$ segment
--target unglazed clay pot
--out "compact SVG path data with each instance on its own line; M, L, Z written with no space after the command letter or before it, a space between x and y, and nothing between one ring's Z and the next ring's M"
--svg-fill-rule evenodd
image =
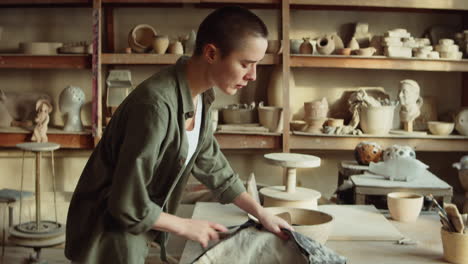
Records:
M165 54L168 48L169 44L169 40L168 36L164 35L156 35L153 42L153 49L156 54Z
M175 41L169 45L168 52L172 54L183 54L184 52L182 43L179 41Z
M333 40L331 35L329 35L318 39L317 44L317 51L322 55L328 55L332 54L335 49L335 41Z
M374 142L362 141L364 142L361 142L355 147L354 152L355 158L357 162L361 165L369 165L370 162L379 162L382 158L383 152L382 147L378 144Z
M153 47L153 42L154 38L157 34L155 30L152 26L145 24L141 24L136 26L130 31L128 38L128 42L133 51L139 53L150 52Z
M311 43L310 42L310 38L303 38L303 42L300 46L299 50L300 54L312 54L313 52L313 48Z
M462 234L460 233L450 232L442 228L441 229L441 236L443 247L443 254L445 259L451 263L462 264L468 263L468 233Z
M355 38L353 37L349 43L348 44L347 48L350 48L352 50L358 50L360 48L359 45L359 44Z
M381 106L377 107L371 106L367 106L361 107L360 112L360 125L363 132L368 134L385 135L389 132L393 125L393 121L395 106L391 105L389 106Z
M259 119L259 123L264 127L268 128L269 132L276 132L278 128L279 122L281 117L282 109L281 107L269 106L259 106L258 109Z
M468 108L464 108L464 109L460 111L457 115L455 119L455 128L461 135L468 136Z

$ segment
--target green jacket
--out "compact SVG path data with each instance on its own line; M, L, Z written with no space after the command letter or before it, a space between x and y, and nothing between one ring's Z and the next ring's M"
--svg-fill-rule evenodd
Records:
M155 239L164 245L166 235L151 229L161 212L175 213L190 172L199 180L215 192L222 203L229 203L245 189L222 153L212 132L210 107L214 99L214 92L212 88L203 94L203 112L199 143L194 154L186 168L184 164L187 156L188 144L185 129L185 119L194 115L194 108L185 73L187 57L178 60L176 65L165 68L142 83L124 100L113 116L100 141L88 161L80 178L70 204L67 218L65 255L71 260L84 263L104 263L109 262L130 264L143 263L148 251L147 242Z

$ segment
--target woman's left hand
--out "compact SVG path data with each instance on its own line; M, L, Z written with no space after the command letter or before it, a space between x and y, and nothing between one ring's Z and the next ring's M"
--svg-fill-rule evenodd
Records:
M285 240L289 239L289 236L281 230L282 228L294 231L293 227L290 225L283 219L277 216L272 214L266 210L264 208L259 214L258 218L260 222L264 227L264 228L280 237L280 238Z

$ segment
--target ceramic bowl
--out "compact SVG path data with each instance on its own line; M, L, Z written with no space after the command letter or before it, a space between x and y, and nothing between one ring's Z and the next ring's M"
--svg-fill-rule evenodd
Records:
M335 50L335 53L339 55L342 55L347 56L351 55L351 50L352 52L351 48L342 48Z
M291 215L291 223L294 227L295 231L304 235L322 244L325 244L332 230L333 220L333 216L329 214L315 210L305 209L299 208L277 207L265 207L265 209L275 215L281 214L287 212ZM258 220L254 217L249 215L249 219L250 218L256 221Z
M153 47L153 42L154 38L157 34L157 33L153 27L147 24L140 24L131 29L129 33L128 40L129 45L132 49L134 51L140 53L149 52Z
M292 120L290 123L290 127L292 131L302 131L306 128L307 124L305 121L301 120Z
M433 134L436 135L443 135L443 136L451 134L453 132L455 124L450 122L430 121L427 122L427 123L429 131Z
M63 46L63 43L55 42L21 42L19 45L20 49L23 54L38 55L54 55L58 54L57 49Z
M387 194L387 205L391 215L394 220L402 222L412 222L416 221L422 208L423 204L423 196L419 194L414 193L402 192L395 192Z
M278 129L279 121L281 117L282 109L281 107L269 106L259 106L258 108L259 122L262 126L268 128L269 132L274 132Z

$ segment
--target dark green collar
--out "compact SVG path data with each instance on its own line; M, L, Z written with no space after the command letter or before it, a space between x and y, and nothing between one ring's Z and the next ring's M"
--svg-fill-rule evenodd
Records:
M180 92L182 99L182 108L185 118L190 118L194 116L194 107L189 86L187 80L186 69L186 65L188 61L189 57L185 56L181 56L176 63L176 69L177 79L179 86ZM204 104L208 106L212 104L215 98L214 90L215 89L211 88L203 93Z

